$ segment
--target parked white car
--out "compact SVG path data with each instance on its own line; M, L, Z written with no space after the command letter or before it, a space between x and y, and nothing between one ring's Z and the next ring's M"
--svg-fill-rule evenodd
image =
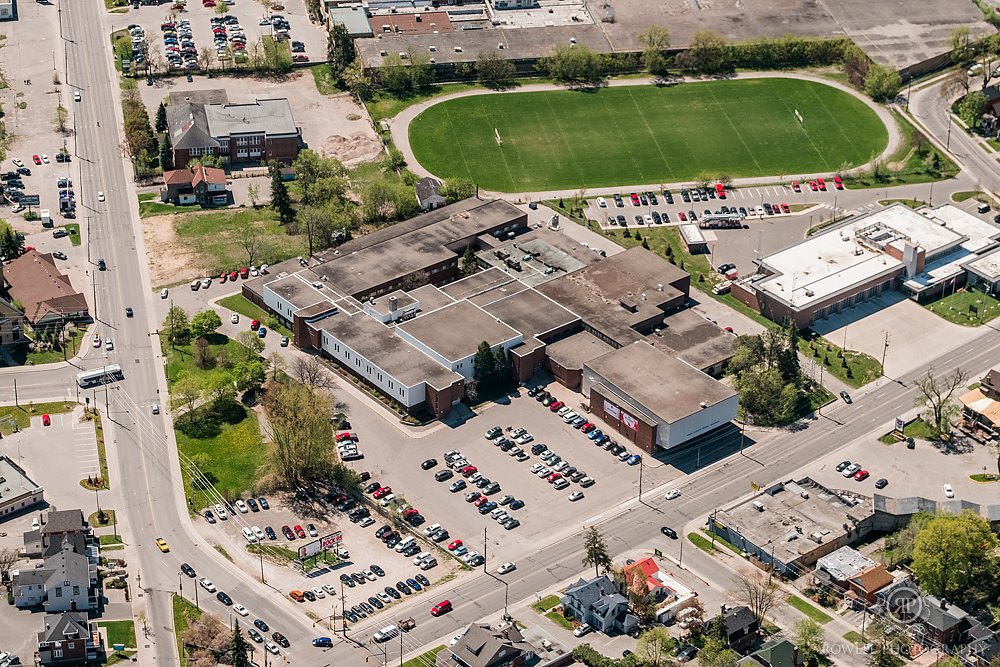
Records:
M505 562L498 568L497 572L502 575L510 572L517 568L515 562Z

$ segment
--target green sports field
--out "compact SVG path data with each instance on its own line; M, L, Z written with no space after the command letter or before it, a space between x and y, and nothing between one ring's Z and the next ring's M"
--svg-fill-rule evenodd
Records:
M863 165L887 146L888 131L875 113L861 101L828 85L795 79L771 78L688 83L673 87L625 86L586 91L563 91L490 94L457 98L428 107L409 126L410 145L421 165L440 177L468 177L487 190L515 192L690 181L703 174L712 177L724 173L734 178L835 171L844 164ZM495 129L500 134L502 145L497 144Z

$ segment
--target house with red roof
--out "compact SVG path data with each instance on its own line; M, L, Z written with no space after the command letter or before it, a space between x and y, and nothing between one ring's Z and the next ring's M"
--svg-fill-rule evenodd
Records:
M227 180L224 170L199 164L189 168L171 170L164 173L164 186L161 190L160 197L161 201L181 205L200 204L204 206L223 206L231 203L230 193L226 188Z
M661 570L659 563L653 558L648 557L625 566L624 571L631 591L631 584L637 576L643 580L648 590L648 599L656 604L656 620L661 623L666 623L674 620L678 613L687 607L692 606L697 597L697 593L691 590L679 582L668 572Z

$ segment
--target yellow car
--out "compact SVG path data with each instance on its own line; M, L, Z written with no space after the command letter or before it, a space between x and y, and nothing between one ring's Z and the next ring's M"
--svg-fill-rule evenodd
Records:
M170 548L166 541L162 538L156 538L155 542L157 546L161 552L165 553L169 552Z

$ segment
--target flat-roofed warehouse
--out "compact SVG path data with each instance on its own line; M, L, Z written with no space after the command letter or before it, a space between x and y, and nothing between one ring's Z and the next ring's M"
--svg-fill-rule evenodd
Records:
M675 447L725 424L735 418L738 406L737 395L733 389L648 343L640 341L613 351L584 363L582 392L592 411L609 424L617 427L618 433L647 452Z

